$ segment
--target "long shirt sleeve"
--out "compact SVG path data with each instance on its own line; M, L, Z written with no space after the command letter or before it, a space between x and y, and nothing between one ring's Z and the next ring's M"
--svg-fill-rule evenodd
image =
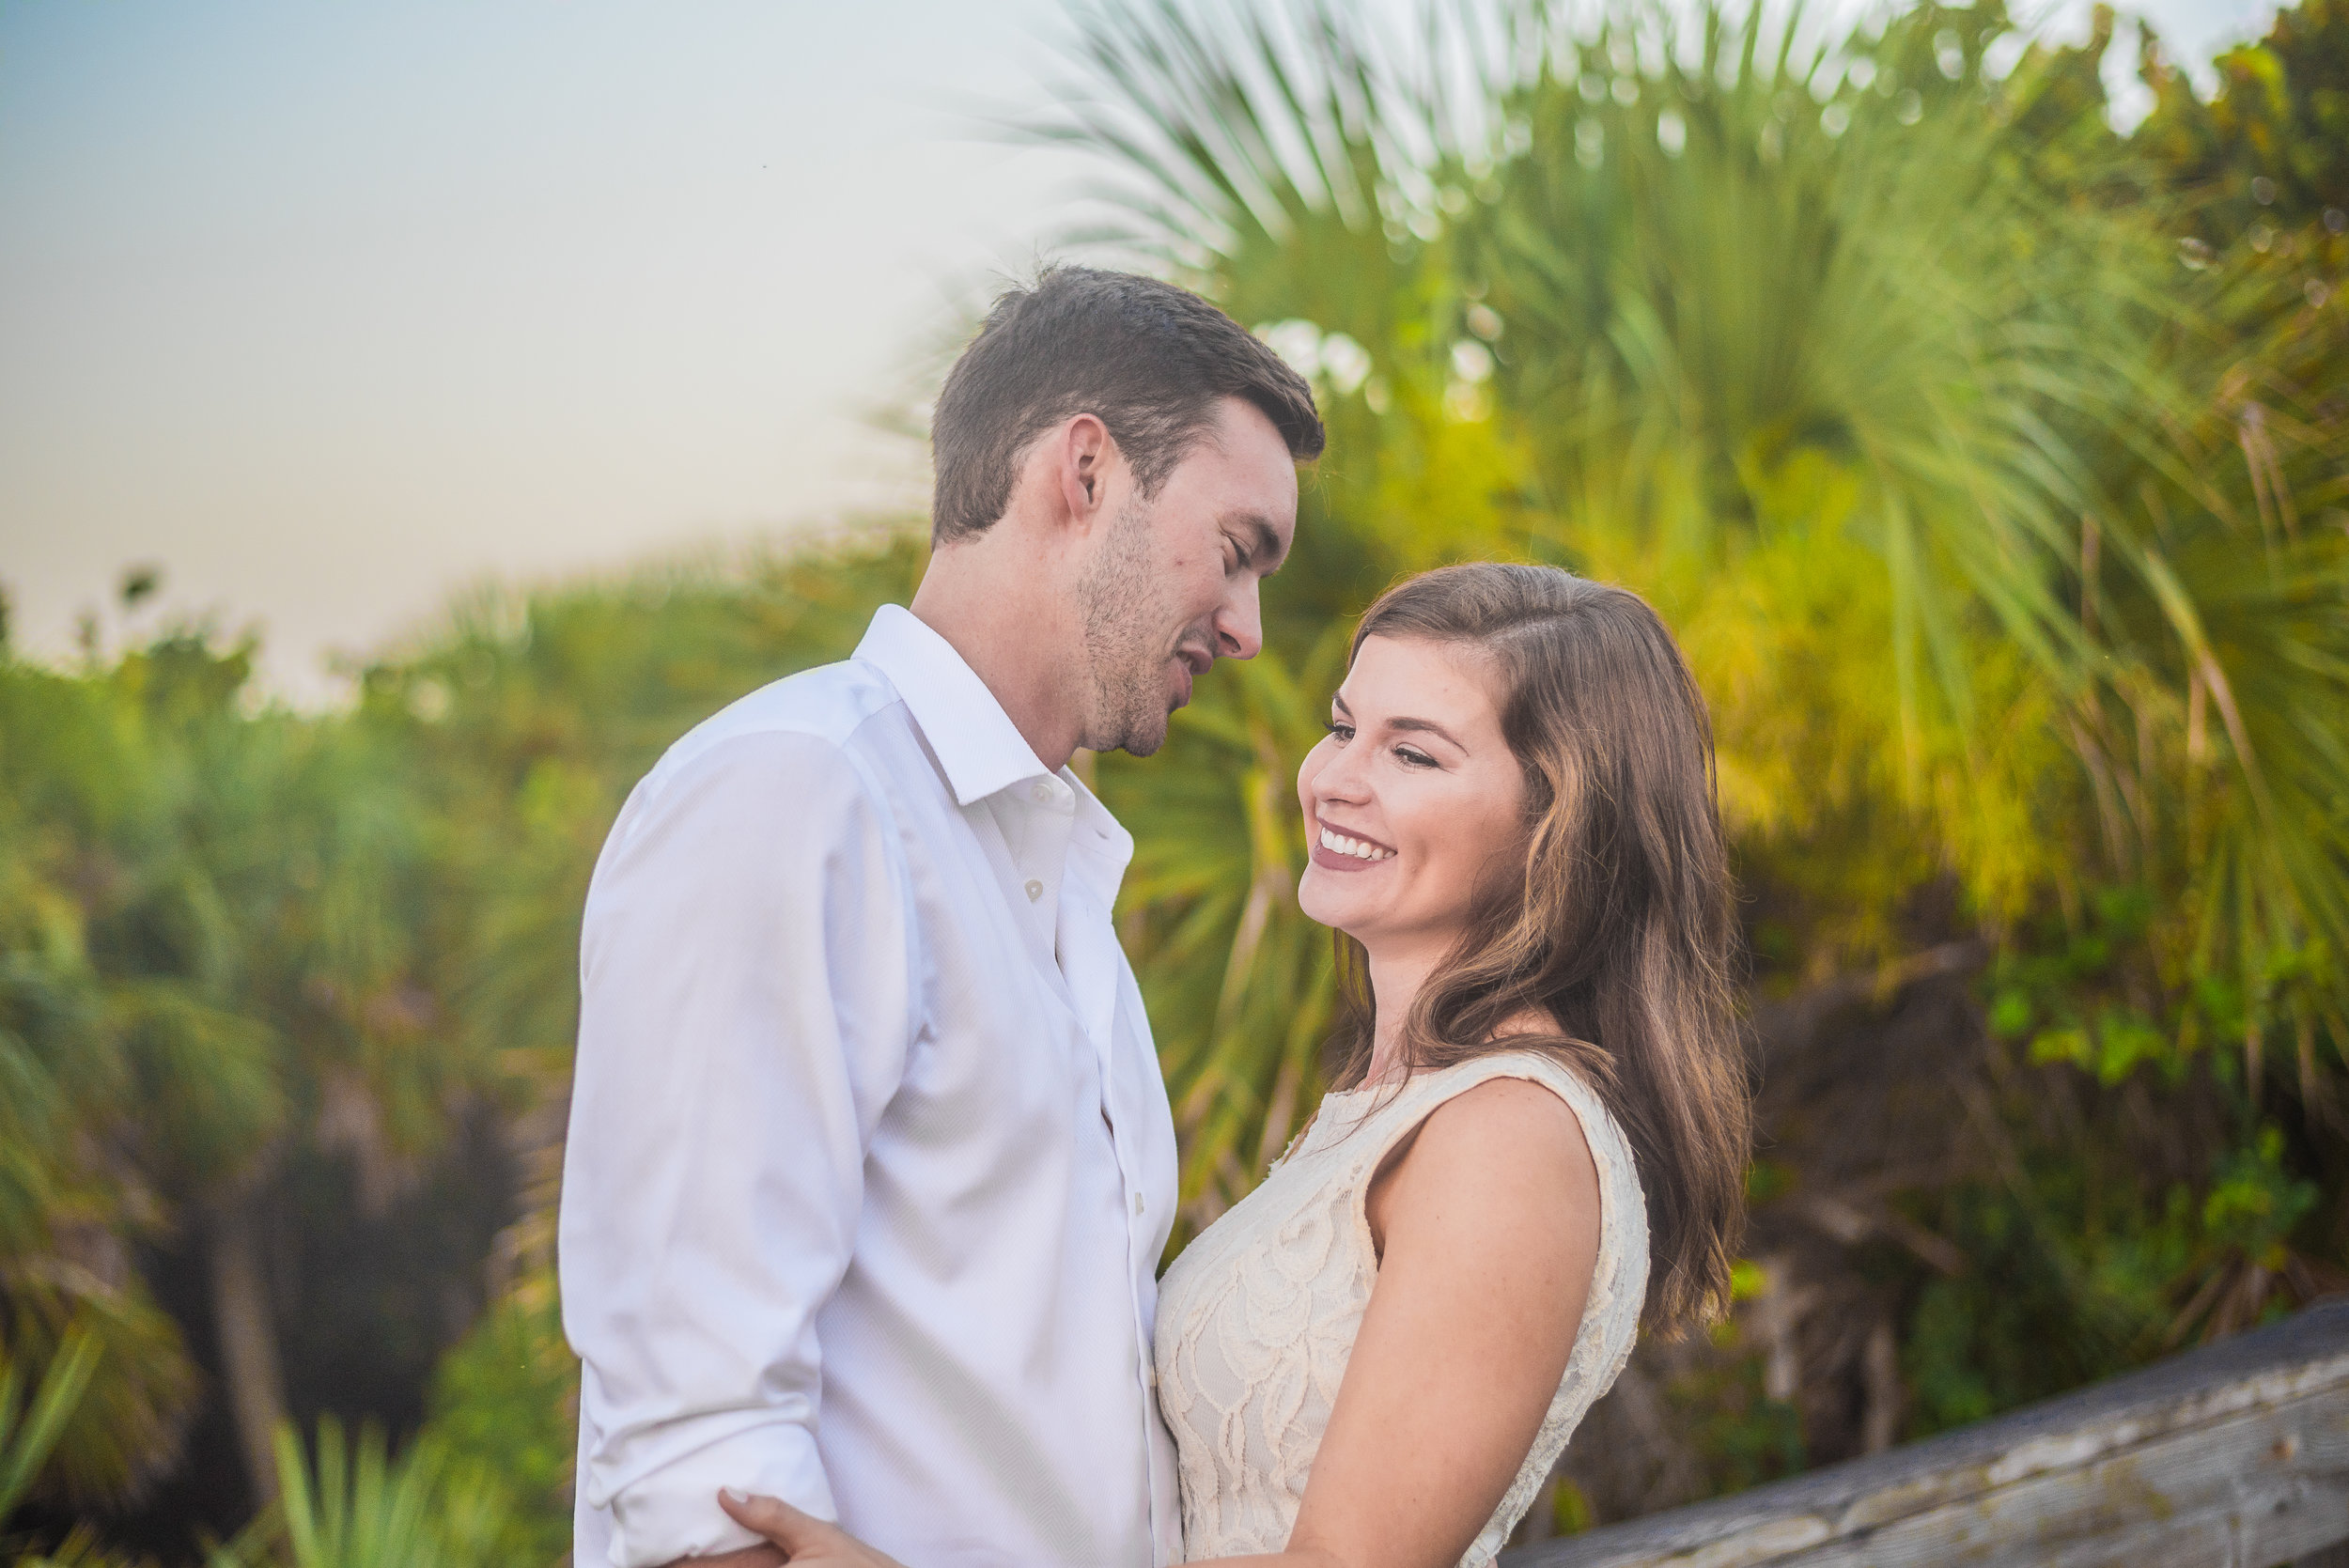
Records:
M826 737L756 729L675 753L631 796L610 837L587 898L582 942L582 1012L558 1240L566 1330L583 1359L581 1500L611 1514L610 1562L638 1568L754 1544L714 1504L721 1485L771 1493L827 1518L838 1514L815 1436L824 1369L816 1319L849 1265L863 1202L866 1150L904 1070L912 1020L910 900L900 847L858 762Z

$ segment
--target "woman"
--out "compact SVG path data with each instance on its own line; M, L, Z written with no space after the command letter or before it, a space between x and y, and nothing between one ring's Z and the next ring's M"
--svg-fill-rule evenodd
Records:
M1362 619L1325 738L1299 768L1299 793L1313 849L1297 893L1306 914L1335 928L1345 993L1331 1094L1268 1178L1181 1253L1162 1281L1155 1348L1160 1404L1180 1454L1187 1558L1280 1568L1482 1568L1498 1553L1584 1413L1621 1371L1641 1317L1666 1330L1710 1314L1727 1298L1750 1120L1730 1008L1727 882L1704 708L1669 632L1638 597L1548 567L1485 564L1440 568L1391 589ZM807 1564L885 1562L840 1532L766 1498L725 1499L729 1512Z

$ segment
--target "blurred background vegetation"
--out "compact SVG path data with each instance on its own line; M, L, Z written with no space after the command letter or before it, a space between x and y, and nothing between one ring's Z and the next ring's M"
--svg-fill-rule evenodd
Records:
M1060 116L1011 132L1095 150L1115 226L1071 239L1200 287L1315 380L1332 429L1289 566L1268 589L1268 654L1208 677L1158 759L1099 758L1097 783L1140 841L1118 919L1145 986L1184 1143L1182 1240L1247 1190L1313 1108L1330 996L1328 944L1295 908L1293 770L1337 677L1350 616L1398 574L1466 556L1550 560L1645 593L1680 634L1712 705L1741 890L1750 1034L1764 1121L1736 1311L1713 1335L1646 1344L1570 1451L1534 1532L1631 1516L1963 1423L2252 1324L2349 1283L2349 0L2308 0L2219 61L2207 100L2150 44L2137 65L2155 107L2124 135L2106 116L2107 13L2085 47L2034 45L1997 5L1915 8L1863 30L1631 0L1571 15L1516 0L1395 34L1317 0L1255 14L1118 0L1084 9ZM0 1549L18 1563L553 1563L567 1549L574 1369L560 1339L551 1256L581 902L595 850L625 791L672 738L744 690L848 651L875 603L910 595L924 556L920 519L807 540L751 563L469 597L433 635L365 667L349 711L302 716L254 697L250 645L196 624L62 668L0 660Z

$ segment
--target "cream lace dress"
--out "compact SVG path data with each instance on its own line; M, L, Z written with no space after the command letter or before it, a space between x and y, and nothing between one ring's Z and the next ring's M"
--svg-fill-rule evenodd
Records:
M1178 1449L1186 1560L1281 1551L1286 1545L1378 1270L1364 1206L1369 1184L1386 1153L1442 1102L1490 1078L1519 1078L1544 1084L1566 1102L1579 1120L1599 1176L1602 1229L1594 1278L1564 1374L1526 1459L1495 1513L1461 1560L1461 1568L1482 1568L1493 1560L1591 1405L1611 1386L1631 1350L1645 1289L1649 1248L1644 1203L1627 1141L1595 1093L1563 1065L1538 1052L1500 1052L1411 1078L1403 1087L1328 1094L1314 1122L1256 1188L1181 1252L1161 1281L1154 1350L1161 1409Z

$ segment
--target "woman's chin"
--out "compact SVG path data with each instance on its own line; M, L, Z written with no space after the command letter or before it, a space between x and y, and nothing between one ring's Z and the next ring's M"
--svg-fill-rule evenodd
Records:
M1299 910L1315 923L1359 939L1358 928L1370 912L1356 906L1357 901L1339 897L1326 896L1322 888L1317 887L1315 869L1309 866L1299 883L1298 899Z

